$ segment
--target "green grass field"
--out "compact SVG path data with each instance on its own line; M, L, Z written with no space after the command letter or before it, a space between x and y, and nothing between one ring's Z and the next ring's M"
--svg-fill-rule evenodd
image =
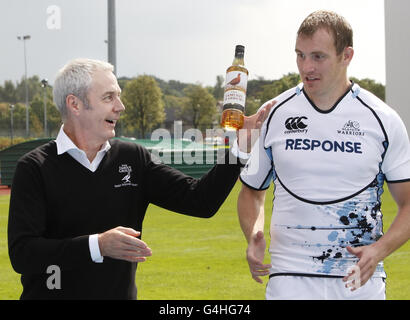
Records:
M200 300L243 300L264 299L266 279L263 285L255 283L250 275L245 257L246 242L240 229L236 213L236 201L240 186L239 182L215 217L208 219L199 219L173 213L151 205L144 220L143 238L153 250L153 256L138 266L136 281L138 289L138 300L183 300L187 299ZM0 299L18 299L21 292L20 276L12 270L7 251L7 225L9 196L0 196ZM388 275L387 282L387 299L410 299L410 241L385 260L385 268ZM387 189L383 197L384 228L386 231L393 219L396 212L396 207ZM266 231L268 231L272 199L272 188L267 193L266 210ZM270 261L266 254L266 262Z

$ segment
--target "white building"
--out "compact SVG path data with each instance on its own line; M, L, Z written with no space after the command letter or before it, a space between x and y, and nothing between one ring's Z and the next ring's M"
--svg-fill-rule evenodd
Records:
M410 86L409 88L410 76L410 0L385 0L386 57L386 102L399 113L405 124L410 136Z

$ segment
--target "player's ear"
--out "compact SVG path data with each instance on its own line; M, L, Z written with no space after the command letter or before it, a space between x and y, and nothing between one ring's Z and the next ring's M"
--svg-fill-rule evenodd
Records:
M353 47L346 47L343 52L343 60L346 64L346 66L348 66L352 60L354 55L354 51Z

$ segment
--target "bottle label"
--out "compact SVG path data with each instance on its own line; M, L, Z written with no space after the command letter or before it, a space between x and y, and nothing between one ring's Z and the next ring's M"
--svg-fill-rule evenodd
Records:
M243 72L239 71L232 71L227 73L226 77L226 81L224 97L224 106L228 104L231 105L240 105L243 109L245 106L246 97L247 79L247 74Z

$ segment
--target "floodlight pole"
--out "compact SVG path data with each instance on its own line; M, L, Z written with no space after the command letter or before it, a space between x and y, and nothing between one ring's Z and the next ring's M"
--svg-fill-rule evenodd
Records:
M22 40L24 45L24 56L25 76L25 95L26 115L26 135L28 138L30 134L29 125L29 112L28 93L27 73L27 68L26 49L26 40L32 39L30 35L25 35L23 36L18 36L17 38L18 40Z
M116 56L116 22L115 15L116 17L115 10L115 0L106 0L108 1L107 5L108 5L107 9L108 13L108 62L112 64L114 67L114 74L117 75Z
M41 79L41 85L43 89L43 96L44 114L44 135L45 137L49 136L47 134L48 129L47 128L47 91L48 81L47 79L43 79L42 81Z
M14 128L13 119L13 113L15 106L12 104L9 105L10 111L10 131L11 145L13 145Z

